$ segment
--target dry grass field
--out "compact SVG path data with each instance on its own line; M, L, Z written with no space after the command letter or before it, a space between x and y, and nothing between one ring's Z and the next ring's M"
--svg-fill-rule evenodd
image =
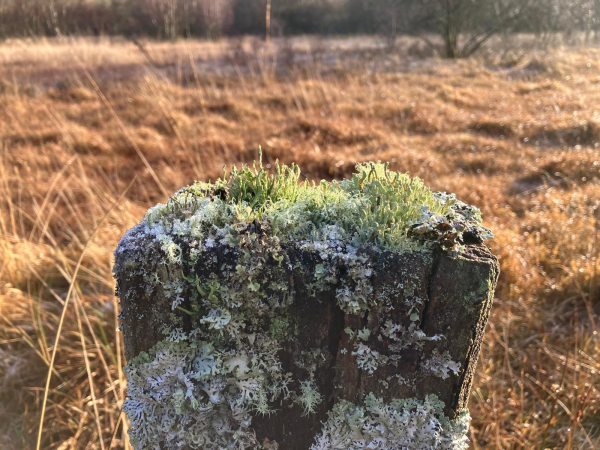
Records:
M497 41L492 51L471 60L447 61L431 56L416 42L401 40L394 48L373 38L329 39L301 38L276 42L268 49L256 40L209 42L149 43L142 48L119 40L8 41L0 45L0 445L1 449L35 449L50 366L52 371L42 429L41 449L127 449L126 426L120 411L126 385L122 370L123 355L111 269L113 249L126 230L141 220L146 209L193 180L215 179L226 165L254 161L262 145L264 164L297 162L310 180L341 178L350 174L356 161L389 160L391 168L423 178L433 189L454 192L463 200L478 206L496 236L491 245L501 260L502 273L470 403L472 449L600 449L600 50L589 48L536 49L524 39L508 52Z

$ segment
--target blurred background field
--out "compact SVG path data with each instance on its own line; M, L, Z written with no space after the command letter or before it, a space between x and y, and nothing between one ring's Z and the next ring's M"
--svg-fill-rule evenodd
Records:
M118 38L9 39L0 44L0 448L35 449L47 376L54 345L58 345L45 414L41 449L93 449L126 448L126 424L120 412L126 384L121 368L123 356L111 270L113 249L124 232L141 220L146 209L189 182L218 178L225 165L253 162L261 145L267 168L277 160L299 164L308 179L337 179L350 175L356 162L375 160L389 161L391 169L422 177L433 189L452 192L483 210L486 224L497 235L490 245L501 260L502 273L470 403L472 449L600 448L600 259L600 49L583 45L584 35L573 46L559 40L547 48L532 34L492 37L485 50L460 60L441 59L421 39L411 37L383 38L363 35L348 37L312 37L274 38L268 44L253 36L210 41L142 42Z

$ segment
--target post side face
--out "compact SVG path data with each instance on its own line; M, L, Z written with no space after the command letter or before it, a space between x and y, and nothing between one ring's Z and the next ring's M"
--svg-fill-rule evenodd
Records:
M130 231L116 252L116 271L130 387L127 407L138 449L150 442L159 442L162 448L235 448L326 449L349 448L354 441L366 440L384 448L464 448L465 419L460 414L466 403L498 272L497 260L482 246L474 246L454 258L441 250L403 253L356 248L336 240L281 245L263 230L245 230L239 243L175 240L171 249L147 234L142 225ZM410 435L401 429L408 424L418 431ZM389 431L372 430L376 422ZM358 426L353 420L372 425Z
M451 358L457 361L464 361L459 375L454 379L453 399L447 398L446 407L458 410L467 407L474 374L486 325L490 314L494 292L499 276L499 267L497 259L485 248L476 246L467 249L460 257L452 258L447 255L441 255L436 271L429 288L429 301L423 331L428 334L443 334L452 345L448 347ZM424 389L435 393L435 379Z

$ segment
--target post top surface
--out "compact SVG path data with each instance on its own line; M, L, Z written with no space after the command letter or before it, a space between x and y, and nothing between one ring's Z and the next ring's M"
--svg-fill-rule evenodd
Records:
M214 183L197 182L180 190L164 204L158 204L147 212L144 221L152 228L163 228L167 234L184 234L204 238L216 229L228 229L235 234L235 229L260 223L268 228L268 234L275 236L282 242L308 240L343 240L355 246L372 245L381 249L397 251L413 251L440 246L447 250L460 250L463 244L480 244L493 235L483 226L481 212L475 207L462 202L453 195L430 190L421 179L388 170L387 164L377 163L357 164L355 174L348 180L316 183L301 180L302 174L298 166L275 165L275 174L270 173L257 163L252 167L235 168Z

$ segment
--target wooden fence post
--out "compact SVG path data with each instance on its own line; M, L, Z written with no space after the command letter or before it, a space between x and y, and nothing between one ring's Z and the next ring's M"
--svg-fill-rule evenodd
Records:
M481 225L480 212L449 195L431 192L420 180L388 171L383 164L364 164L350 180L314 185L299 182L299 169L277 166L277 175L270 175L261 168L237 170L213 184L198 183L178 192L165 204L150 209L142 223L127 232L116 250L115 272L121 304L121 323L127 359L128 395L124 408L131 422L130 435L134 448L271 449L291 450L352 449L466 449L469 418L466 408L477 359L499 272L497 260L482 243L491 233Z

